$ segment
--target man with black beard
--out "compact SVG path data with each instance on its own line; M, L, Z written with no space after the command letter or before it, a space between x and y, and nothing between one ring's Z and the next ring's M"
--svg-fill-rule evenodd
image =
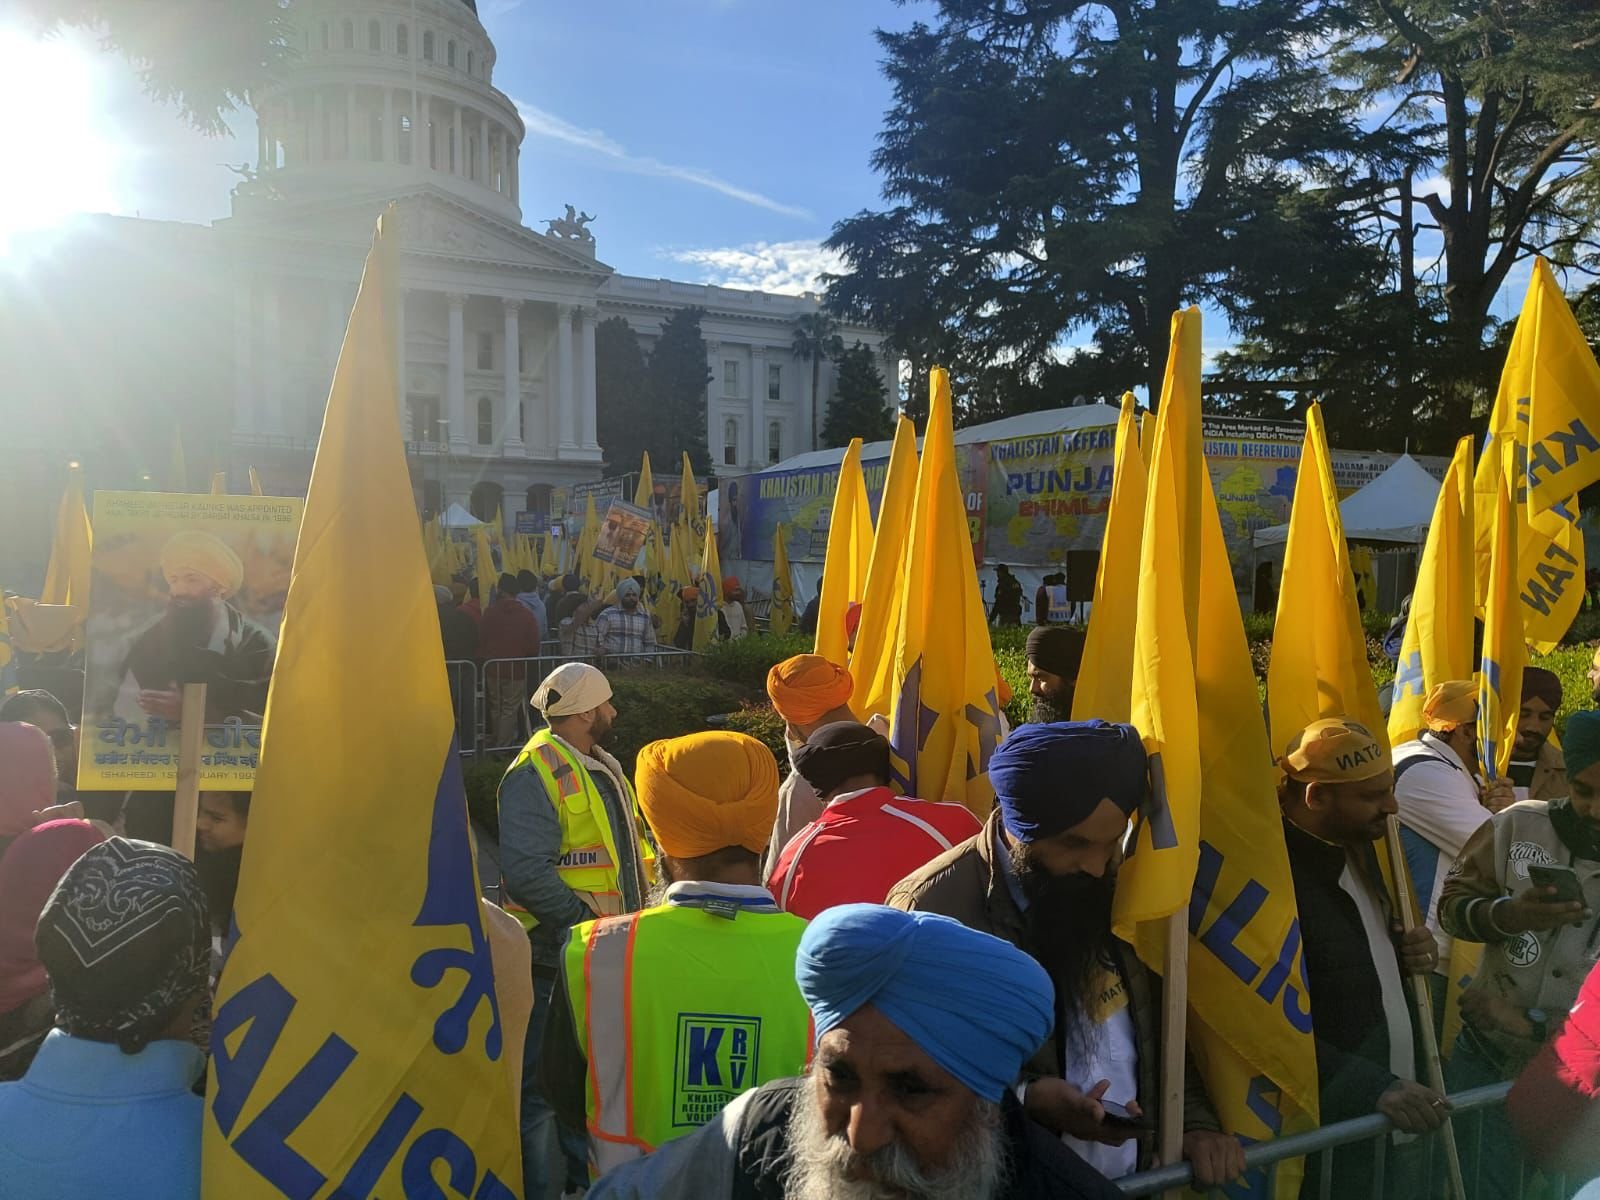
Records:
M1083 631L1063 626L1039 626L1030 632L1026 645L1027 675L1033 702L1031 721L1037 723L1063 722L1071 719L1075 687L1083 655L1085 640Z
M160 565L170 595L165 613L137 637L127 658L112 713L134 725L156 716L176 725L181 713L183 683L207 683L206 722L213 725L234 716L249 724L261 723L275 651L275 637L229 602L245 582L243 564L231 548L217 536L197 530L175 534L161 550Z
M816 1028L816 1056L807 1074L744 1092L703 1127L602 1178L587 1194L594 1200L1111 1200L1117 1190L1024 1113L1013 1091L1019 1068L1051 1027L1051 981L1034 961L1003 941L933 914L900 912L877 905L851 904L830 908L809 925L800 940L794 974Z
M995 752L988 767L997 805L981 833L935 859L896 886L886 901L897 908L948 915L973 928L999 936L1033 956L1049 973L1056 991L1055 1033L1024 1069L1021 1097L1029 1116L1054 1132L1094 1167L1113 1180L1153 1164L1153 1139L1106 1115L1109 1102L1154 1128L1159 1119L1160 1005L1156 979L1111 931L1111 903L1128 820L1146 794L1148 767L1139 734L1132 726L1090 721L1021 725ZM1201 1187L1217 1187L1243 1173L1244 1160L1240 1142L1222 1132L1197 1076L1191 1071L1185 1099L1183 1151Z

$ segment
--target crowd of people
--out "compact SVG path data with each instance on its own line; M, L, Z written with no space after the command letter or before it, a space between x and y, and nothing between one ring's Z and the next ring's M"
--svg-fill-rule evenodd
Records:
M618 714L608 676L594 664L568 660L536 683L509 675L490 708L507 733L531 713L535 727L498 786L498 830L475 829L494 943L512 918L527 933L516 954L495 952L520 1037L517 1080L526 1196L894 1198L1115 1197L1115 1181L1157 1164L1154 1130L1172 1118L1196 1184L1221 1187L1246 1175L1245 1143L1223 1130L1200 1070L1190 1061L1177 1113L1163 1112L1162 982L1112 928L1113 893L1130 822L1152 789L1144 743L1132 725L1070 719L1084 637L1071 627L1039 626L1026 643L1032 719L1005 733L987 767L996 802L982 822L963 806L902 794L884 722L856 720L849 670L811 653L776 664L766 685L787 741L787 763L747 735L715 730L648 744L630 769L606 748ZM1315 721L1283 748L1279 801L1300 923L1324 1125L1379 1112L1395 1130L1383 1174L1389 1196L1424 1196L1438 1130L1452 1109L1422 1068L1423 1029L1411 979L1427 981L1439 1035L1462 946L1481 947L1482 961L1459 996L1461 1031L1447 1061L1449 1091L1519 1077L1509 1115L1456 1131L1474 1199L1513 1194L1527 1169L1600 1174L1589 1099L1600 1087L1600 1029L1591 1011L1600 914L1600 710L1574 712L1558 747L1550 733L1564 696L1555 675L1528 668L1510 780L1485 785L1476 778L1477 687L1468 680L1440 682L1425 699L1422 735L1387 752L1372 732L1345 715ZM249 823L249 793L202 793L194 861L170 849L170 811L72 789L77 730L54 696L23 691L0 706L0 1149L0 1197L196 1196L209 995L221 964ZM504 575L487 609L439 588L441 639L483 658L532 658L548 625L567 629L580 611L618 645L655 638L629 578L600 606L579 592ZM1377 849L1397 817L1422 920L1408 930L1383 882ZM1374 1142L1343 1146L1326 1169L1335 1196L1373 1195Z

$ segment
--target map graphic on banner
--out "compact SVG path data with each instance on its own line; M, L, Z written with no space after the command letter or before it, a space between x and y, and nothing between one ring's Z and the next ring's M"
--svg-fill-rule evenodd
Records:
M176 788L181 687L186 681L207 683L206 728L200 771L200 786L217 790L250 790L258 757L262 719L303 504L294 498L97 491L94 498L93 586L86 624L86 681L78 786L87 790L171 790Z

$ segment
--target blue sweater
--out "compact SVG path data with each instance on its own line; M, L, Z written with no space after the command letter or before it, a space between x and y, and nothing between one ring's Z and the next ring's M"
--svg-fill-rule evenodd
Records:
M203 1069L203 1053L190 1042L157 1040L135 1055L124 1054L116 1045L74 1038L58 1029L49 1034L23 1079L0 1085L0 1200L199 1200L203 1100L190 1090Z

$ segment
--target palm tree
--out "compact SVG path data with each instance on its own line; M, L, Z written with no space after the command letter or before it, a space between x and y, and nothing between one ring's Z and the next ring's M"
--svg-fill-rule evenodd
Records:
M822 424L818 403L821 363L826 359L836 358L844 352L844 343L837 331L837 324L827 312L819 311L800 315L796 319L793 333L792 356L811 363L811 394L813 443L814 447Z

